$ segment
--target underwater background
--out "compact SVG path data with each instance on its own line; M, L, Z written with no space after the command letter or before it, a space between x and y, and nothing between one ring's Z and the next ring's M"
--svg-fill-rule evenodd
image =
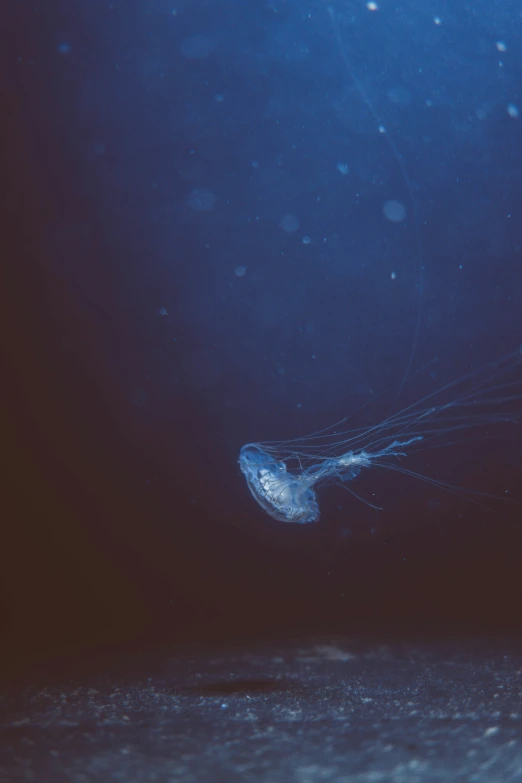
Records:
M338 630L369 633L497 632L520 630L522 428L504 428L501 440L479 440L404 459L404 466L433 478L509 500L472 503L429 484L378 468L362 473L354 487L362 502L336 486L320 490L322 517L317 525L285 525L266 516L249 493L236 461L243 443L300 437L354 413L352 427L367 427L483 364L520 349L522 331L522 14L517 2L368 2L131 0L60 2L10 4L4 32L3 252L5 437L8 486L2 548L3 628L18 658L119 641L203 638ZM521 396L511 406L521 416Z

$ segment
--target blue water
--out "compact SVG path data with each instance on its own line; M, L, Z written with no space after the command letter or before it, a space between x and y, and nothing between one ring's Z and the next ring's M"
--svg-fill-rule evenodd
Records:
M68 289L84 322L96 324L96 351L108 386L117 387L126 436L145 459L139 482L174 481L185 471L179 490L212 513L211 495L231 516L254 514L235 461L243 443L296 437L326 426L360 408L386 389L388 394L355 418L354 427L372 423L483 363L517 349L522 339L522 128L521 13L517 3L379 2L376 11L363 2L152 2L83 3L64 11L48 37L56 88L53 107L76 184L76 203L84 196L91 206L48 222L44 241L53 258L51 275ZM426 508L438 502L437 492L424 490ZM502 472L491 480L494 493L504 488ZM460 456L447 472L459 481ZM468 466L462 479L480 483ZM28 56L18 66L29 70Z

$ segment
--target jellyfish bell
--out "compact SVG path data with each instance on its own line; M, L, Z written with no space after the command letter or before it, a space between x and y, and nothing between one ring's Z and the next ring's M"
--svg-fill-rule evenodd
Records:
M244 475L251 493L261 507L271 516L278 521L287 522L305 523L319 521L319 508L313 486L305 475L294 474L290 473L284 460L277 460L262 448L261 444L250 443L243 446L240 452L239 462L240 468Z
M416 472L400 464L399 460L415 450L435 448L485 436L490 439L493 428L522 423L522 355L517 352L471 372L439 389L370 427L347 429L347 418L316 433L291 440L249 443L240 448L239 465L252 495L264 511L279 522L310 523L319 521L320 512L316 491L320 485L333 482L346 489L357 498L362 499L349 486L365 468L379 467L405 474L477 503L477 497L498 497L462 488ZM379 508L366 501L370 507Z

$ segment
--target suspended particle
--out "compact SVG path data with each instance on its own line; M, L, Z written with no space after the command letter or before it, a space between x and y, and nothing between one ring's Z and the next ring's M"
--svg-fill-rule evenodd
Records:
M213 42L208 37L201 35L195 35L185 40L181 45L180 49L181 53L186 59L193 60L199 60L204 59L212 53L215 47Z
M239 277L243 277L247 271L247 267L242 265L237 265L239 266L236 266L234 271L236 276Z
M401 85L396 85L388 90L387 94L390 101L400 106L409 106L412 101L412 95L406 88Z
M129 396L129 400L131 404L135 407L140 408L146 405L149 398L149 394L144 388L136 387L130 391Z
M368 10L373 12L378 10L379 7L377 3L371 0L365 4Z
M298 230L299 226L299 222L297 218L291 214L287 214L280 220L280 225L283 230L288 233L292 233Z
M519 116L519 111L516 105L514 104L508 104L507 107L507 111L508 115L512 118L518 118Z
M201 212L211 211L215 204L216 199L214 194L209 189L202 187L194 187L190 193L187 202L189 207L196 211Z
M386 218L392 222L401 222L405 219L406 213L406 209L403 203L399 201L395 200L389 200L384 203L383 208L383 212Z
M349 172L349 167L346 163L340 162L339 161L336 165L337 170L343 175L347 175Z
M303 235L302 242L303 244L307 245L311 244L311 239L309 236L305 235L304 237Z
M505 42L501 41L497 41L495 45L496 45L497 50L500 52L506 52L507 50L507 46Z
M168 312L166 308L164 307L162 307L158 309L158 315L161 316L168 316Z

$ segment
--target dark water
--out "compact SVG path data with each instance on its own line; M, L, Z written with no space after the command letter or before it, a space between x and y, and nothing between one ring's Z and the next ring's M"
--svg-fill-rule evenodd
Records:
M5 544L5 626L33 650L127 636L274 629L296 625L361 626L519 627L520 539L516 501L521 499L521 437L516 424L478 428L479 439L403 460L409 470L497 497L470 503L438 487L382 470L364 472L352 483L363 502L339 488L324 489L319 526L286 527L264 515L250 496L236 463L243 443L303 436L354 412L351 427L366 427L476 368L518 349L522 340L521 13L517 3L379 3L376 11L362 2L131 2L13 3L5 27L4 61L6 122L4 209L9 221L5 343L13 493L17 510ZM515 368L509 412L520 420L522 371Z

